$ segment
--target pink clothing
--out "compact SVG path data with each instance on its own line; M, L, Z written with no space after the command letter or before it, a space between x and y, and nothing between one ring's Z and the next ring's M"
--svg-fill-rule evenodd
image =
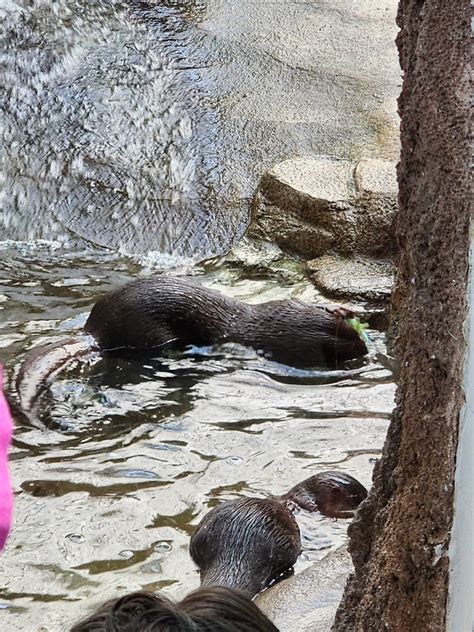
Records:
M11 440L13 424L9 409L3 393L3 370L0 364L0 550L3 550L10 528L12 519L13 507L13 494L11 486L8 468L8 452Z

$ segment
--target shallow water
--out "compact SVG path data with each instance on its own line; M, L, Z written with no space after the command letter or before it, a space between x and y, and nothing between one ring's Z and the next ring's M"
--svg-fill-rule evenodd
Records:
M307 301L322 301L293 262L261 264L258 253L250 266L231 258L195 263L201 255L223 251L242 233L249 216L249 200L264 169L282 159L301 153L333 153L347 157L359 142L369 154L371 100L387 86L386 71L371 67L370 57L355 58L352 52L366 26L362 8L346 15L343 0L331 4L209 1L117 2L0 0L5 91L2 109L5 142L0 223L0 360L6 365L11 388L15 368L29 348L67 336L79 329L100 294L134 277L160 271L191 276L230 295L253 302L296 296ZM109 360L73 369L52 384L45 431L17 423L11 465L16 497L14 529L0 563L0 629L59 632L100 601L132 589L162 589L179 598L199 583L188 553L189 535L206 511L220 501L244 495L266 497L282 493L319 470L342 469L369 485L372 467L382 447L395 392L381 333L373 332L370 358L346 372L300 371L273 363L244 348L195 349L163 359L141 361ZM305 546L297 570L345 542L347 523L301 513L298 517ZM352 62L366 74L364 92L350 76ZM317 24L321 51L306 46ZM339 37L352 20L351 40ZM335 41L345 41L335 58ZM375 31L380 16L369 16ZM373 39L374 50L387 44Z
M176 597L198 585L198 577L188 554L189 537L201 517L218 502L243 495L264 497L283 493L295 483L321 470L342 469L369 485L372 466L381 449L394 394L391 373L381 365L382 335L373 332L372 354L362 367L351 372L301 371L273 363L244 348L202 349L168 358L142 361L109 360L69 372L53 383L49 430L17 426L12 457L12 470L16 496L16 524L2 560L0 602L7 630L57 630L82 615L86 606L127 590L165 588ZM154 271L146 264L102 252L92 251L73 254L47 245L3 244L0 295L2 314L0 357L10 370L30 347L77 331L98 294L129 278ZM257 279L226 265L195 265L183 263L172 273L191 274L206 284L246 300L258 301L295 294L308 299L306 284L286 284L261 274ZM299 518L305 548L298 569L344 542L347 523L302 513Z

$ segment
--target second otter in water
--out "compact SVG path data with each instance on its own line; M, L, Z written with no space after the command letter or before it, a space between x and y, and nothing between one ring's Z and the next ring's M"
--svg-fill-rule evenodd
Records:
M209 511L200 522L190 541L190 555L199 568L202 585L221 585L239 589L253 597L270 585L292 574L294 565L301 551L301 541L299 528L293 514L300 508L313 512L317 511L329 517L352 517L357 508L367 495L367 491L361 483L351 476L342 472L329 471L317 474L296 485L288 492L279 498L270 499L242 498L225 502Z
M297 367L324 366L335 367L344 361L363 356L367 353L366 345L353 328L346 324L344 317L350 313L346 310L310 305L294 299L274 301L253 305L229 298L220 293L181 278L165 276L154 276L132 281L100 298L93 307L84 327L86 334L35 350L25 359L17 377L17 391L21 408L26 412L30 411L49 379L72 362L95 352L118 355L135 354L158 354L167 349L183 349L189 346L206 346L231 342L252 347L277 361Z

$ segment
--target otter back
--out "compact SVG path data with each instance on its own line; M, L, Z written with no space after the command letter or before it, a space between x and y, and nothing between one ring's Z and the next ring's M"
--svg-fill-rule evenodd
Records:
M95 304L85 325L86 332L94 336L101 350L112 353L137 352L151 352L169 347L184 348L189 345L201 346L229 342L252 346L279 361L296 366L334 365L367 353L367 348L355 330L347 325L343 318L322 307L308 305L296 300L275 301L257 305L249 305L183 279L164 276L135 280L104 296Z
M133 281L99 299L93 308L85 326L85 331L93 335L102 351L114 352L135 351L142 352L151 351L168 347L183 348L189 345L203 346L228 340L232 329L232 323L238 318L245 318L248 307L223 295L183 279L161 276L157 276Z

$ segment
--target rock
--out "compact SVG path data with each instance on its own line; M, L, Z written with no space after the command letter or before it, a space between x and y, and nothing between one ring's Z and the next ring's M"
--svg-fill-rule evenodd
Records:
M383 257L391 254L395 251L394 228L394 222L397 210L397 200L398 186L396 174L395 163L376 159L364 159L357 163L354 170L354 175L357 191L357 198L354 203L357 209L357 214L359 221L356 252Z
M310 259L329 253L334 253L348 256L358 254L378 256L391 254L394 250L393 225L396 213L397 186L394 162L366 158L358 162L321 157L290 159L277 165L263 176L253 201L252 212L252 222L246 234L273 241L286 250Z
M393 162L389 161L374 159L365 159L359 161L356 165L354 175L358 191L363 194L382 195L387 195L396 196L398 191L398 186L395 167Z
M307 268L311 278L317 288L327 297L355 301L361 300L379 304L388 303L391 293L394 272L393 265L390 261L382 261L360 256L353 259L349 259L331 255L326 255L307 262Z
M309 282L306 267L306 262L292 257L285 253L275 244L262 240L258 240L242 237L228 253L203 260L198 267L194 266L192 274L199 270L199 274L203 275L202 280L206 286L222 291L241 300L257 303L267 301L288 299L293 297L309 303L321 304L324 300L313 284ZM190 274L189 270L185 273Z
M341 598L347 577L352 570L352 563L347 550L343 547L328 555L320 561L300 573L281 582L257 597L256 603L280 630L287 632L329 632L333 621L338 604Z
M263 176L253 200L252 219L247 235L275 243L288 252L310 260L306 268L317 288L328 297L353 301L367 301L378 304L385 304L390 296L393 272L390 260L395 251L394 228L397 206L397 180L394 162L376 159L364 159L356 162L325 157L291 159L277 165Z
M203 260L201 264L207 272L244 271L247 278L253 278L273 280L277 279L281 282L290 282L294 284L305 282L307 284L306 262L292 258L282 251L276 244L265 241L242 237L232 248L228 253Z
M369 307L366 302L362 309L354 310L360 321L368 323L370 329L374 329L383 332L387 332L392 325L393 327L393 318L391 320L390 305L388 301L382 308L380 302L377 307L373 306ZM387 348L389 347L390 337L392 333L391 330L386 339Z
M309 217L318 211L327 211L330 205L354 197L356 190L353 174L354 164L348 161L325 158L298 158L285 161L277 165L263 176L261 184L262 191L270 200L283 202L284 208L298 212L301 210L309 212ZM303 202L309 202L312 207L305 209L301 208Z
M217 266L224 264L252 270L269 269L283 259L289 259L275 243L243 237L226 254L207 259L207 261L214 261Z

